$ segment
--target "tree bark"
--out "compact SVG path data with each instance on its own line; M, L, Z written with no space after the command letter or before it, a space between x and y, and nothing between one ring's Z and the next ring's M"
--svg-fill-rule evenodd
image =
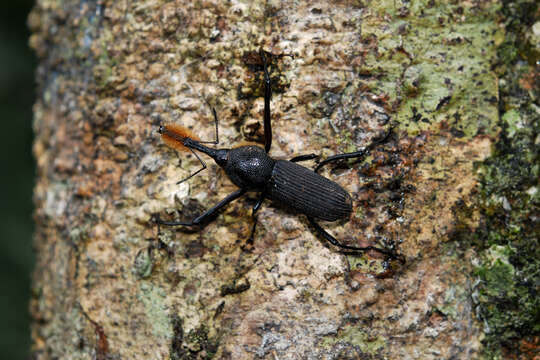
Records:
M30 42L41 60L37 76L40 94L35 106L35 153L38 169L35 193L37 229L35 239L37 258L32 306L34 355L36 359L252 359L313 359L374 358L405 359L480 358L487 322L478 315L476 266L485 259L466 235L477 231L484 221L478 166L489 157L501 135L496 47L504 40L497 1L446 2L366 1L57 1L40 0L28 20L34 33ZM253 54L261 47L279 56L271 58L273 157L287 159L300 154L316 153L325 156L360 149L393 128L390 138L371 152L366 160L335 168L324 175L346 187L354 199L354 212L349 222L326 225L339 240L355 246L394 246L406 261L389 263L372 251L362 256L344 256L319 239L304 217L266 201L259 213L253 247L245 246L252 226L251 209L257 197L251 194L232 203L216 219L198 231L162 228L160 235L151 221L152 213L172 219L191 219L236 189L216 164L185 183L175 184L199 167L195 157L166 148L156 132L161 122L174 122L190 128L204 140L213 140L212 106L219 115L220 147L231 147L245 139L262 144L262 71Z

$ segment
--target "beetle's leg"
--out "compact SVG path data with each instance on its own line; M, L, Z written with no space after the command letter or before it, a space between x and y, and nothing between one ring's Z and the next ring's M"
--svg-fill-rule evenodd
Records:
M374 141L363 149L359 151L348 153L339 154L331 156L317 164L314 170L317 174L322 167L331 162L336 161L343 159L358 158L362 157L369 153L374 147L380 144L385 142L389 137L393 130L392 126L389 131L381 138Z
M262 204L266 197L266 191L263 191L261 194L261 195L257 201L257 202L253 207L252 212L252 216L254 217L256 213L260 208Z
M346 254L357 255L363 253L367 251L373 250L385 255L388 259L397 259L404 263L404 261L401 256L392 251L384 249L379 248L374 246L358 247L351 246L339 243L337 240L324 229L311 217L307 217L310 223L317 231L321 235L329 242L333 245L343 250L339 251Z
M160 221L161 221L160 217L158 213L156 213L151 215L151 222L155 223L157 227L157 235L156 237L158 240L161 234Z
M356 152L339 154L331 156L322 161L315 167L314 172L318 173L321 168L329 163L343 159L356 158L362 157L366 155L368 152L368 148L364 149Z
M253 225L251 231L250 236L247 241L247 245L252 245L254 241L254 236L256 228L257 222L257 218L256 214L257 212L260 208L266 197L266 192L263 191L260 196L255 205L253 206L252 211Z
M168 254L171 255L170 250L170 249L160 238L161 233L160 222L160 217L158 213L152 214L151 221L152 222L157 226L157 232L155 240L157 240L155 242L151 242L149 246L147 248L147 252L148 250L150 255L151 254L151 250L156 249L167 249Z
M263 62L264 76L264 126L265 146L265 150L267 154L270 150L272 142L271 116L270 110L271 90L271 83L269 73L268 73L266 57L263 49L261 48L259 52Z
M321 156L318 155L313 153L311 154L309 154L296 156L289 160L289 161L294 162L298 162L310 160L317 159Z
M173 226L192 226L199 225L207 220L223 207L241 196L246 192L244 189L239 189L234 192L230 194L214 206L202 214L191 221L187 222L181 221L162 221L159 217L155 217L154 220L158 225Z

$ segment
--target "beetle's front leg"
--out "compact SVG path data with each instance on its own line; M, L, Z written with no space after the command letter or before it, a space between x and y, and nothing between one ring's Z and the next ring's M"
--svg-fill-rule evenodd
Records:
M174 226L195 226L200 225L210 218L216 213L223 207L243 195L246 191L243 189L239 189L234 192L230 194L222 200L217 204L202 214L191 221L186 222L184 221L164 221L159 218L159 216L155 216L153 220L157 225Z

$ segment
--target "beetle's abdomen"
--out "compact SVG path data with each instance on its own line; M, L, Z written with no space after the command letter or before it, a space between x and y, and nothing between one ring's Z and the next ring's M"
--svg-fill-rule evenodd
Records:
M276 160L274 168L267 189L270 198L311 217L326 221L333 221L349 217L352 210L352 200L349 194L338 184L320 175L309 169L292 162L283 160Z

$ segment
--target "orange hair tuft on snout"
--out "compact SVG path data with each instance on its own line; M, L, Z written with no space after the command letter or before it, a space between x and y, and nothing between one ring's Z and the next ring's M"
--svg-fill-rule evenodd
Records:
M175 124L170 123L162 126L163 130L161 136L163 140L166 145L179 151L188 151L188 147L184 146L184 141L188 138L198 141L201 140L188 129L182 126Z

